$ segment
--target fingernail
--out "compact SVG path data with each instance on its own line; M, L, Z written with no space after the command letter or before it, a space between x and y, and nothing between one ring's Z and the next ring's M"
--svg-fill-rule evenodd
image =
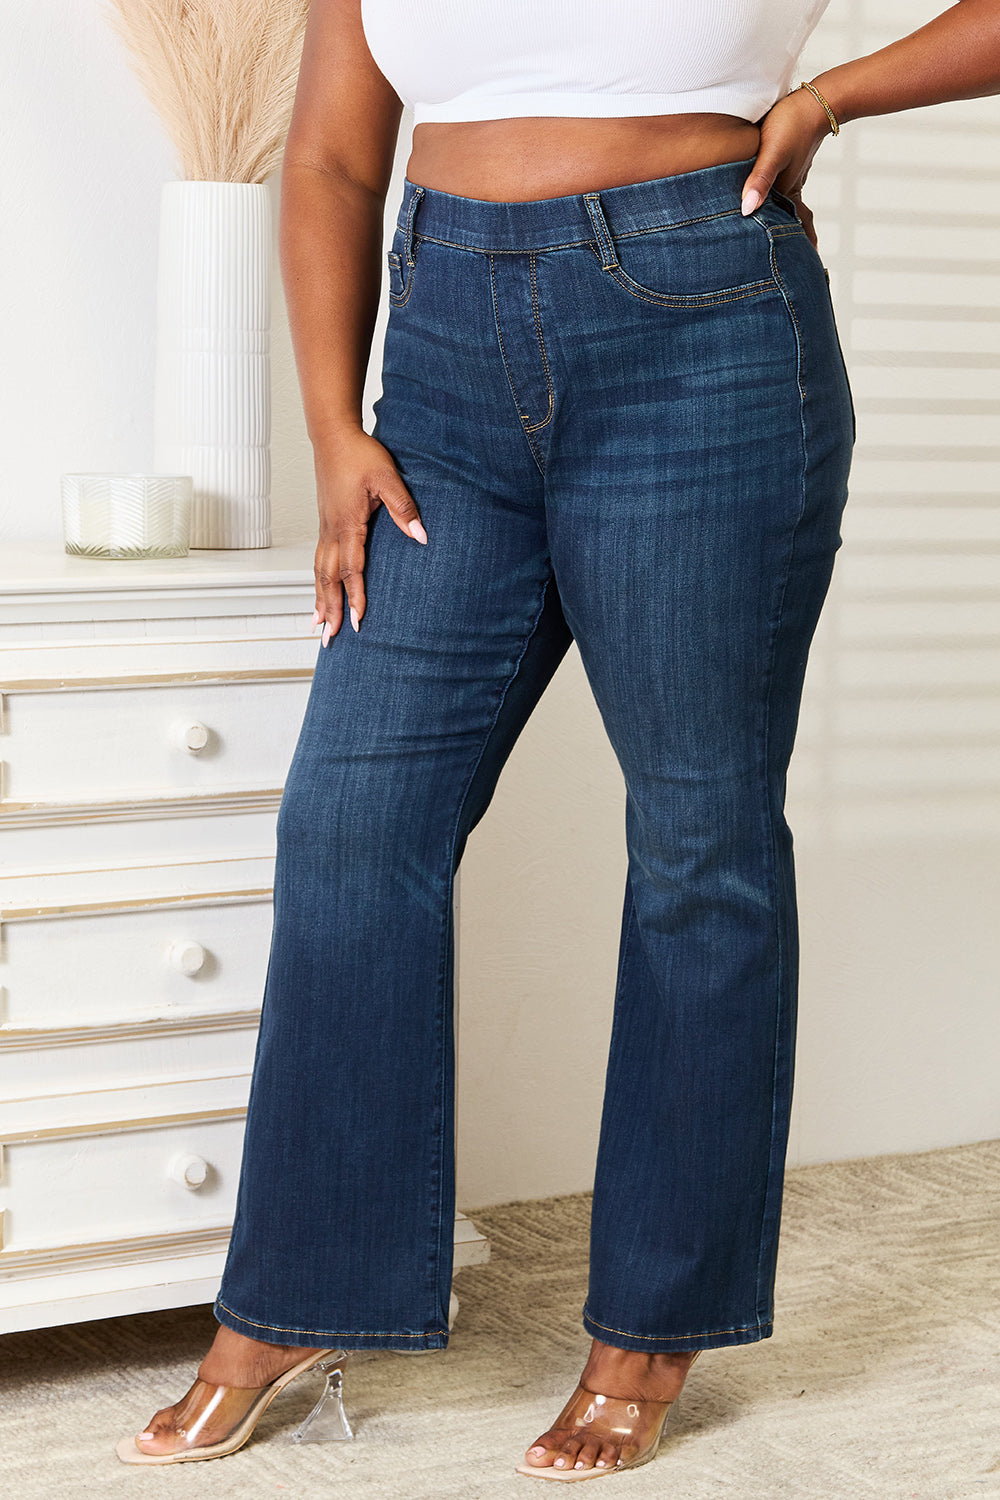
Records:
M754 212L759 206L762 201L762 196L758 190L754 189L749 189L742 198L741 207L742 214L746 216Z
M418 519L413 519L408 525L408 530L412 536L420 542L426 544L428 539L426 531Z
M350 608L350 613L351 623L356 633L359 629L359 616L357 611L352 605Z
M328 645L332 635L332 628L329 622L325 622L321 640L324 647Z
M320 618L318 610L314 610L311 623L311 628L314 630L320 622Z

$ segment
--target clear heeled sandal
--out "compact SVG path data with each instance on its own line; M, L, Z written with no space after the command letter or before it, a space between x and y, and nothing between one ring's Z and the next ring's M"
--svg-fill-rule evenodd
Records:
M292 1442L318 1442L352 1440L354 1436L344 1410L342 1392L344 1355L339 1353L325 1361L321 1361L317 1367L325 1373L326 1383L318 1401L291 1437Z
M645 1464L655 1457L668 1413L675 1401L634 1401L597 1394L579 1384L549 1431L565 1431L572 1436L610 1442L618 1447L620 1455L616 1464L579 1469L519 1463L515 1471L531 1477L561 1482L576 1482L617 1473ZM693 1364L701 1351L696 1351Z
M291 1441L306 1442L349 1440L354 1437L343 1408L342 1373L347 1356L346 1351L317 1349L265 1386L253 1388L215 1385L197 1378L174 1408L174 1446L167 1452L150 1452L139 1448L137 1437L123 1437L116 1446L116 1454L124 1463L152 1465L225 1457L246 1443L270 1402L296 1377L316 1368L326 1375L325 1386L316 1404L291 1436ZM211 1426L222 1426L224 1435L209 1444L199 1443L200 1434L211 1419Z

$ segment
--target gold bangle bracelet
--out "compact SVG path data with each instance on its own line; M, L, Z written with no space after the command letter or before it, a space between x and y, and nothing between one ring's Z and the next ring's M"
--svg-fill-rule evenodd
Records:
M825 112L829 120L831 128L831 133L835 136L839 134L840 126L828 102L814 84L807 82L802 82L799 87L807 90L814 96Z

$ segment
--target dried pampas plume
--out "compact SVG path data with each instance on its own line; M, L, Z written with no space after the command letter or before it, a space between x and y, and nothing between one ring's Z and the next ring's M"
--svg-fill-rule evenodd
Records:
M105 17L125 45L145 93L162 120L178 154L182 177L192 180L260 183L278 167L293 103L309 0L110 0Z

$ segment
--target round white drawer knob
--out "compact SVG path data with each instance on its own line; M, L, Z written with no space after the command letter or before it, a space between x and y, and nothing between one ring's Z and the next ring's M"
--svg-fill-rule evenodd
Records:
M189 1189L196 1190L205 1183L209 1170L208 1164L202 1157L192 1153L179 1153L172 1158L168 1166L168 1175L172 1180Z
M203 750L208 744L211 732L207 726L198 721L181 723L175 730L175 737L180 746L191 753L196 754Z
M199 972L204 966L207 956L206 950L198 943L192 940L178 940L173 943L168 952L168 963L176 970L186 975L191 976Z

